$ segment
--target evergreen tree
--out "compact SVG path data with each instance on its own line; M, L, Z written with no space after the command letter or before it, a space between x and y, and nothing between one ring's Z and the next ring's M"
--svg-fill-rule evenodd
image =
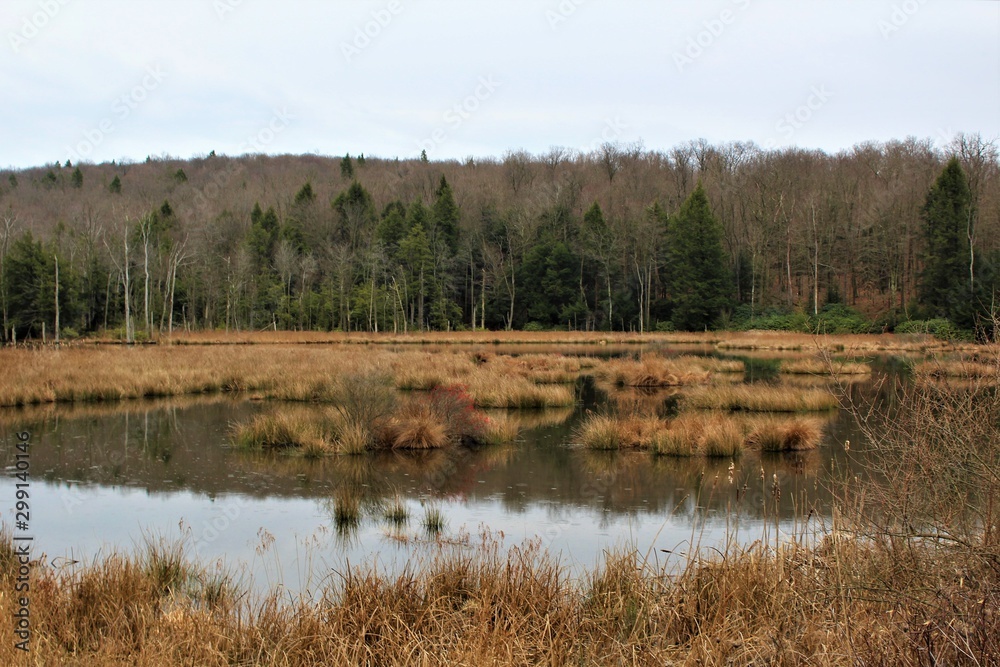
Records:
M948 318L960 326L969 327L973 326L973 281L969 271L970 261L969 228L972 212L971 195L967 178L957 158L952 158L928 193L922 212L925 247L923 255L924 268L920 275L919 301L934 316Z
M444 242L453 257L458 251L458 229L460 217L460 213L451 188L443 174L435 194L436 199L433 208L433 223L432 246L439 239Z
M108 188L111 193L120 194L122 190L122 186L121 181L118 175L116 175L109 185Z
M173 175L173 179L178 183L182 183L188 181L186 174L182 168L179 168Z
M712 214L705 191L700 183L668 223L667 277L672 308L672 320L675 327L684 330L704 330L712 324L729 302L729 284L728 270L722 243L722 228Z
M430 273L433 261L433 255L425 229L426 211L418 199L411 207L408 217L412 222L408 234L399 244L398 256L404 273L403 278L411 296L410 302L415 308L416 312L411 308L411 314L416 316L418 326L423 329L425 325L424 306L428 299L428 287L431 282Z
M373 229L377 216L373 198L367 190L355 180L347 190L339 194L332 203L332 207L336 216L334 233L336 242L349 244L353 249L361 243L363 232Z
M353 163L349 154L346 154L342 159L340 165L341 176L346 180L354 179L354 172Z
M386 206L376 229L376 237L388 250L390 257L394 255L399 246L400 242L408 234L408 228L406 222L406 208L401 201L396 200Z
M4 283L14 287L8 293L8 304L10 312L9 324L15 328L19 339L29 336L41 337L43 323L49 333L53 333L55 309L55 248L45 248L40 241L35 240L29 231L12 244L9 254L4 264ZM59 297L61 325L73 321L77 313L75 279L69 263L63 260L60 264L59 287Z
M315 199L315 195L311 186L311 182L307 182L299 191L295 196L294 201L295 205L304 205L311 204Z
M252 225L247 240L248 246L259 270L267 270L270 264L279 233L279 222L273 207L269 207L265 213L261 213L259 205L256 205L251 215Z
M74 170L71 176L71 186L78 189L82 188L83 182L83 176L82 172L78 165Z

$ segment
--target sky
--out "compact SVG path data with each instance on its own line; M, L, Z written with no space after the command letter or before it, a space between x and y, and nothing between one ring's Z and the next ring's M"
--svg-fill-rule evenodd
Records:
M1000 139L1000 2L993 0L496 0L2 0L0 7L0 166L24 168L69 160L73 163L246 153L344 155L414 158L424 149L431 160L500 157L511 149L541 154L556 146L587 152L610 140L662 151L701 137L712 143L749 140L765 147L796 146L835 153L863 142L918 137L944 146L958 131Z

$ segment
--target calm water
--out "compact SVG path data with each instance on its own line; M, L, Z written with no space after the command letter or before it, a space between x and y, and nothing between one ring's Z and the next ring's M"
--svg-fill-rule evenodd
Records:
M696 545L718 545L728 536L745 542L818 527L829 513L829 496L824 484L831 470L847 465L842 442L857 437L848 414L831 415L820 450L797 455L746 455L732 463L727 460L655 458L645 452L593 452L574 445L573 432L586 409L598 407L604 395L581 382L578 408L524 414L525 428L514 446L332 458L316 460L235 450L228 445L229 426L273 405L221 397L0 412L5 477L0 482L5 524L14 526L14 431L31 431L31 524L35 555L60 565L73 560L87 561L114 550L127 551L149 538L184 539L189 553L207 562L218 561L247 576L257 586L281 584L292 590L313 590L332 572L372 562L389 571L430 550L433 542L421 525L426 507L439 508L447 521L441 538L458 541L487 529L509 545L537 537L570 568L590 568L608 548L631 546L661 561ZM334 497L347 492L361 501L362 517L356 528L339 528L334 518ZM395 529L381 516L384 502L399 497L409 510L409 522ZM773 476L777 476L780 498L773 496Z

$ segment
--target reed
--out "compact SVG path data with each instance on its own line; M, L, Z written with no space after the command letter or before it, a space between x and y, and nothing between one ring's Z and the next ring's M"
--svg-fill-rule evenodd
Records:
M936 359L914 364L913 372L916 377L942 379L996 379L1000 374L1000 364L961 359L957 360Z
M866 363L837 360L827 360L815 358L803 358L799 359L781 361L780 373L795 374L826 375L866 375L872 372L871 366Z
M536 540L507 548L490 539L454 549L443 543L396 575L372 565L339 572L321 590L294 598L277 590L258 597L185 560L188 585L165 592L139 555L112 554L76 568L38 567L32 584L32 664L141 664L146 666L276 664L297 667L319 664L414 665L414 656L426 656L429 665L464 664L623 664L808 664L822 667L858 664L926 665L929 651L943 665L993 664L1000 655L1000 620L992 611L1000 601L991 564L983 559L960 563L934 544L912 547L905 556L885 545L855 538L851 531L835 530L813 548L794 543L698 550L659 567L628 548L613 549L593 568L576 577ZM0 624L0 662L24 665L24 658L14 647L13 623ZM12 619L17 601L13 595L0 596L0 614ZM16 569L2 569L0 584L12 586Z
M345 488L338 490L334 498L333 511L333 517L335 526L339 533L348 532L352 531L357 528L361 520L361 507L358 495Z
M804 412L834 410L841 404L833 392L816 389L802 389L771 385L758 384L715 385L694 389L682 399L682 407L689 409L698 409L764 412Z
M412 450L441 448L452 443L446 425L427 403L411 402L401 411L386 421L379 431L376 446L392 449L407 449Z
M479 373L472 377L469 384L469 392L477 407L488 408L531 409L570 406L575 402L575 394L572 388L562 385L538 385L524 378L492 370Z
M237 446L250 449L321 447L325 445L324 437L315 424L304 421L300 418L281 412L254 415L249 421L236 424L232 427L232 440Z
M504 413L484 416L479 436L479 443L489 445L499 445L512 443L516 440L521 430L521 426L518 420Z
M393 499L389 501L383 509L383 516L386 521L396 527L404 526L409 520L409 511L406 505L397 494Z
M433 505L429 505L424 508L424 514L422 520L422 524L425 530L429 534L436 535L443 531L446 525L446 520L440 507Z
M645 449L652 447L658 432L665 428L665 424L655 417L644 417L636 414L624 415L615 415L594 413L588 416L578 429L575 436L583 445L591 449L606 450L628 449L632 448Z
M721 457L737 457L742 454L744 446L744 434L737 423L720 415L715 415L703 425L698 442L698 452L705 456L714 458Z
M763 420L751 425L750 431L747 437L747 444L766 452L798 451L815 449L821 442L823 435L823 423L820 419L796 418L795 419L778 421L772 420Z
M696 357L665 358L654 355L645 355L639 360L630 360L616 359L605 362L596 372L598 377L619 386L640 387L673 387L707 383L712 375L704 369Z

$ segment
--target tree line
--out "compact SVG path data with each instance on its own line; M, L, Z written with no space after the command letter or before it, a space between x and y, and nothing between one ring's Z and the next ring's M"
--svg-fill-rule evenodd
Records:
M763 150L751 143L712 144L698 140L662 152L610 142L587 154L556 147L539 156L513 150L501 158L438 162L353 156L206 156L188 160L152 157L141 163L76 164L68 162L4 173L0 182L0 300L4 341L108 331L130 340L186 329L391 331L476 329L697 330L719 327L807 326L834 312L852 327L892 330L903 323L938 318L969 330L992 319L1000 246L1000 162L996 143L975 135L958 135L944 151L918 139L862 144L833 155L800 149Z

